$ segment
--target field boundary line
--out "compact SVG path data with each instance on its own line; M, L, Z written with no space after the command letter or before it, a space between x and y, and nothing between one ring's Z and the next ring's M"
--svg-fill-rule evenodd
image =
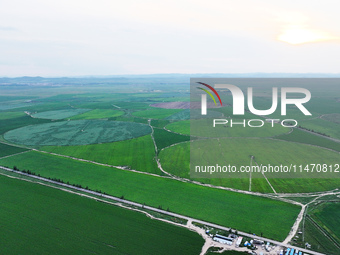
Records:
M151 119L148 119L148 124L150 127L152 131L151 134L150 134L154 145L155 153L155 159L158 167L160 171L167 175L168 176L173 178L172 174L169 173L164 170L161 165L160 161L158 157L158 150L155 139L154 138L154 129L152 125L151 124Z
M277 193L276 191L266 176L262 170L262 174L271 188L276 195ZM258 164L255 160L254 158L254 161L258 167L259 170L260 168Z
M310 221L322 234L338 248L340 249L340 246L338 242L334 239L333 238L329 233L316 222L310 215L306 215L306 219Z
M340 152L329 148L323 147L318 145L314 145L309 143L305 143L294 141L292 141L284 140L272 137L273 138L267 138L273 140L286 142L291 143L293 143L305 145L316 147L318 148L327 150L340 154Z
M0 160L6 158L13 156L19 155L25 153L32 151L33 150L29 150L25 151L13 154L1 157L0 156Z
M331 140L335 142L340 143L340 140L332 137L324 136L320 134L307 130L306 129L297 127L297 128L301 130L315 135L320 136L327 139Z
M53 156L57 156L66 158L82 162L91 163L97 165L114 168L118 168L116 169L127 171L134 172L142 174L149 175L157 177L166 178L170 178L170 177L158 175L158 174L151 173L139 171L134 169L128 169L125 167L121 166L117 166L101 163L89 160L83 159L65 155L55 153L51 152L44 151L36 149L31 149L31 151L40 152L40 153L49 154Z
M4 141L0 141L0 143L15 147L20 148L22 148L32 150L33 148L21 145L10 144L10 143Z

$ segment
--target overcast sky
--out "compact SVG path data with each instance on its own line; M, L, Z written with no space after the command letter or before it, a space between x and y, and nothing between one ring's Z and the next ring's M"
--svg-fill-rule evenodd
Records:
M253 72L340 73L340 0L212 0L138 0L60 0L56 1L44 0L0 0L0 76L66 76L89 75L138 74L167 73L246 73Z

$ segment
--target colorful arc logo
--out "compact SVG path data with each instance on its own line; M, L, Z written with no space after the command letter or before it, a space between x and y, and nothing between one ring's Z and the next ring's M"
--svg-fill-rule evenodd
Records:
M206 94L202 94L201 113L202 115L206 115L207 113L207 105ZM222 102L220 97L216 90L211 86L207 84L200 82L196 82L202 85L207 87L208 88L216 95L219 100L221 106L222 106ZM206 92L213 100L215 104L216 107L217 105L215 98L209 90L199 87L197 87L197 88Z

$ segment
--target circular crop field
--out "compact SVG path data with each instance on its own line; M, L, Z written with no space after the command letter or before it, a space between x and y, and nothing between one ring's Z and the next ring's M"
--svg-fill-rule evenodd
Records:
M67 121L48 123L28 126L9 131L4 136L5 139L13 143L35 146L38 145L57 145L61 146L66 145L82 145L113 142L125 140L146 135L151 133L151 128L147 125L138 123L130 122L95 120L76 120L74 121Z

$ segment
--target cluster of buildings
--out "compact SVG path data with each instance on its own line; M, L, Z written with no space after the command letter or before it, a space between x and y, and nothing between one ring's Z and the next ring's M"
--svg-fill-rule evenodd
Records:
M296 250L292 248L287 248L286 252L285 250L285 255L301 255L305 254L303 255L307 255L309 254L303 253L300 251L296 249Z
M265 242L261 240L257 239L253 239L249 241L245 241L242 246L248 247L251 251L252 249L252 254L264 255L267 254L289 255L309 255L307 254L302 252L296 249L292 248L286 248L282 247L279 251L274 251L276 246L271 244L270 242ZM243 237L230 233L227 238L227 236L219 235L220 234L210 235L214 241L231 246L235 240L235 247L240 247L243 239ZM257 251L256 253L254 250L260 248L257 246L261 246L260 250L262 250L262 252ZM209 231L206 232L209 233Z

